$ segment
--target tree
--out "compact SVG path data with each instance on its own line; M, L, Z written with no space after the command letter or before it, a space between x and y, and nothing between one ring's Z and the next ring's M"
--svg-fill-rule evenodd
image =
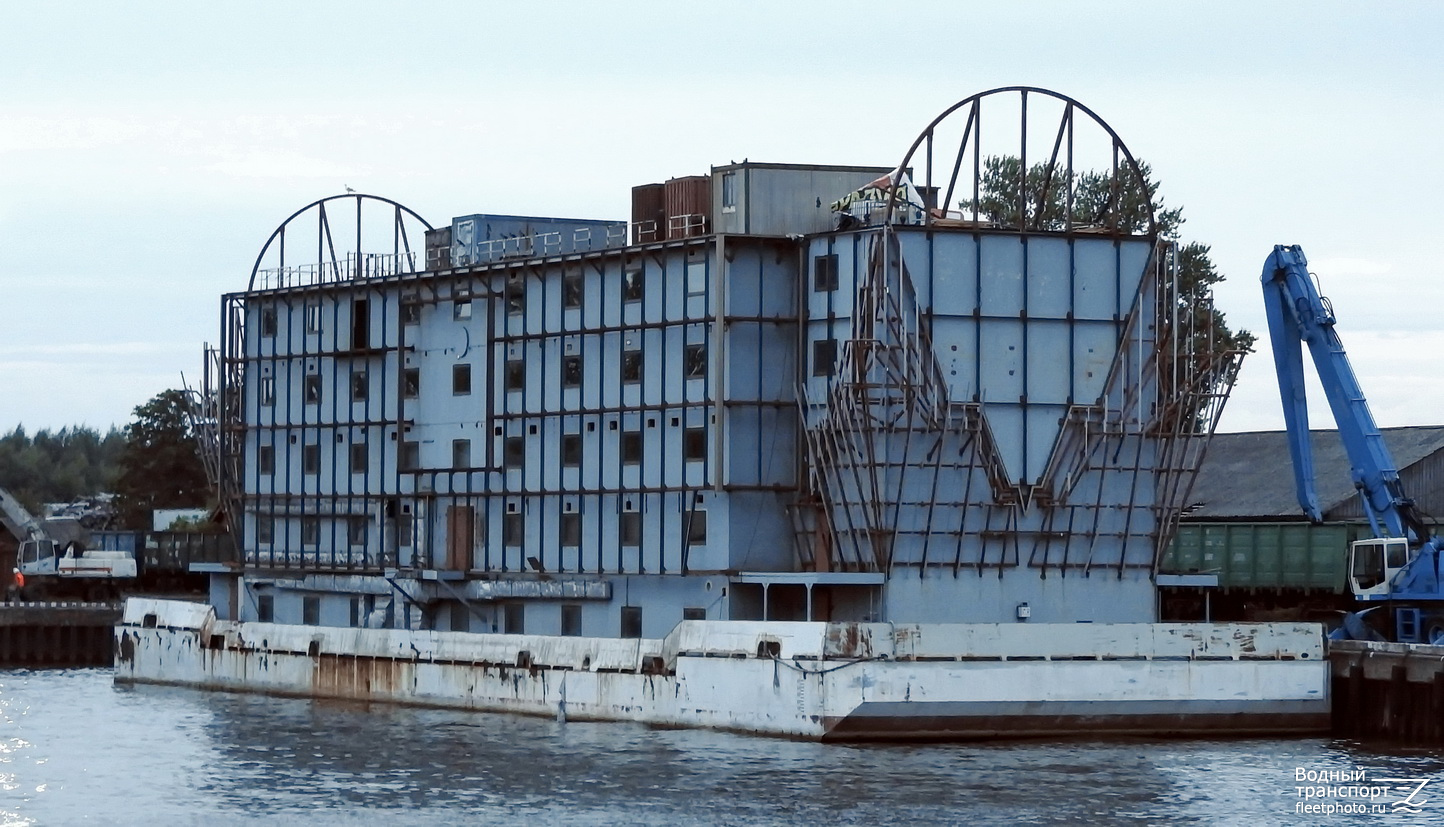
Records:
M1182 208L1166 208L1148 163L1138 162L1142 182L1129 171L1074 171L1071 176L1061 164L1033 164L1024 176L1021 160L1013 156L991 156L984 160L976 203L970 198L958 203L965 215L977 211L979 218L999 226L1044 231L1075 229L1101 230L1132 234L1147 232L1150 203L1159 238L1176 244L1177 285L1174 334L1178 339L1179 358L1159 367L1183 395L1183 406L1170 421L1202 425L1214 410L1210 395L1231 385L1241 356L1252 351L1257 338L1247 330L1231 330L1225 317L1212 303L1212 287L1224 278L1211 261L1209 245L1181 241Z
M158 508L197 508L206 506L209 495L209 486L187 415L184 391L172 389L164 391L134 411L135 420L125 428L126 441L119 460L120 471L116 484L116 507L123 525L132 529L149 528L151 511Z
M100 494L111 490L118 472L118 458L125 437L115 428L104 434L85 426L64 427L55 433L45 428L30 436L23 426L16 426L13 430L0 436L0 486L8 490L33 514L42 514L42 503L70 502Z

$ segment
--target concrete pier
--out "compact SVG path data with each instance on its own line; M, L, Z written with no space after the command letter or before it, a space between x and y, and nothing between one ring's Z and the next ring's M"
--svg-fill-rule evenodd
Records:
M119 603L49 602L20 602L16 603L0 603L0 667L109 666L113 664L114 637L113 628L122 615Z
M1329 641L1329 655L1331 666L1332 724L1334 734L1352 737L1382 737L1417 743L1444 744L1444 646L1355 641Z

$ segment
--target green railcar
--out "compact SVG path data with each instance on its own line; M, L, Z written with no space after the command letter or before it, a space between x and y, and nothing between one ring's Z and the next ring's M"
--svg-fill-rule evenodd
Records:
M1347 593L1346 577L1349 543L1369 535L1368 526L1345 523L1314 524L1306 523L1220 522L1181 524L1160 565L1160 574L1217 574L1219 590L1293 590Z

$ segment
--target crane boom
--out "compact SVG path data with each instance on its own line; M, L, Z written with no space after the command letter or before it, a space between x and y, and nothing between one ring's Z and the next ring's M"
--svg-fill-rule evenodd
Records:
M1315 288L1302 247L1278 245L1265 262L1262 277L1266 311L1294 470L1298 500L1306 515L1315 522L1323 519L1316 496L1304 381L1301 343L1307 343L1351 466L1353 482L1361 497L1366 514L1377 537L1407 537L1414 546L1428 543L1432 537L1426 524L1404 491L1396 465L1384 441L1337 333L1331 305Z

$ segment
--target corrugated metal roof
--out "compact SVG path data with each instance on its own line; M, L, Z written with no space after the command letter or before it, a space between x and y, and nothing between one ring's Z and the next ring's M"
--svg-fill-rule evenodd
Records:
M1184 519L1196 520L1279 519L1305 519L1295 497L1292 466L1285 431L1215 434L1192 491ZM1318 498L1327 519L1345 519L1356 496L1351 480L1350 465L1336 432L1332 430L1311 431ZM1420 476L1420 481L1437 479L1438 474L1413 475L1410 468L1444 449L1444 425L1382 429L1383 435L1409 492L1427 513L1435 500L1444 500L1444 491L1416 490L1408 486L1412 477Z

